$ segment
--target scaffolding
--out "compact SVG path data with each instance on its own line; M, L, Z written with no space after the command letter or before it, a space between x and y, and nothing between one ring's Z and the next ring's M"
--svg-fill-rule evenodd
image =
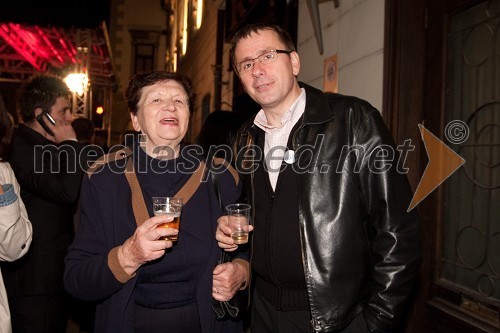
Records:
M92 91L96 90L107 99L102 101L106 107L111 107L112 91L116 84L108 33L105 23L95 29L60 28L52 27L45 27L4 22L0 24L0 82L24 82L34 75L49 73L63 77L71 73L82 73L88 75L89 83L82 95L72 92L72 102L73 112L76 117L92 118ZM110 125L110 112L108 112L102 124Z

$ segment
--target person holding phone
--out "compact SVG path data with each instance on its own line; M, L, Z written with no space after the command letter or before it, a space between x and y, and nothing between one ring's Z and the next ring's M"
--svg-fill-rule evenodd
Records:
M73 235L73 214L74 206L78 198L83 171L79 163L86 164L85 156L79 157L84 146L76 141L76 135L71 125L72 116L69 98L69 89L60 78L42 75L35 77L23 86L18 97L18 107L23 123L19 125L14 134L8 160L21 187L21 196L24 202L33 227L34 238L30 249L26 256L13 263L2 263L2 271L10 307L13 332L65 332L67 321L67 297L63 288L64 258Z

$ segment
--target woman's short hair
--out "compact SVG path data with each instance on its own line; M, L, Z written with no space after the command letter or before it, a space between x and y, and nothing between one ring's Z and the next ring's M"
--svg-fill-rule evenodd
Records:
M191 112L194 105L194 100L195 96L192 87L190 79L186 76L175 72L157 71L153 71L149 72L139 72L134 75L129 82L125 95L130 113L136 114L139 108L139 102L141 98L143 88L161 82L173 80L179 83L184 89L188 97L189 111Z

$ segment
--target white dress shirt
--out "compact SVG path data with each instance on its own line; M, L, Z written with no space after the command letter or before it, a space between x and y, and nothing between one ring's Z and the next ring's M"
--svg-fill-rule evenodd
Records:
M281 166L286 149L288 139L293 128L303 114L305 109L306 99L305 89L301 88L301 94L291 106L289 110L284 114L281 120L281 127L272 126L268 123L266 115L262 109L259 111L254 120L254 124L260 128L265 132L264 155L271 185L274 191L275 190Z

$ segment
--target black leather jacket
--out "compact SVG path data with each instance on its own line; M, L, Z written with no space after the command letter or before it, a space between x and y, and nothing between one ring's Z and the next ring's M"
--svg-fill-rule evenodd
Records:
M392 138L377 110L363 100L336 94L327 94L301 83L306 92L306 105L302 123L292 135L296 159L293 165L298 168L299 220L303 263L312 319L312 327L315 332L327 332L342 329L358 314L363 313L369 331L387 333L397 329L397 325L401 320L419 270L419 250L418 221L415 212L406 213L412 195L406 176L397 170L397 155ZM253 125L253 118L239 132L237 143L240 154L235 163L245 182L247 198L253 203L253 175L250 155L243 156L242 151L249 152L247 145L252 143L259 128Z

